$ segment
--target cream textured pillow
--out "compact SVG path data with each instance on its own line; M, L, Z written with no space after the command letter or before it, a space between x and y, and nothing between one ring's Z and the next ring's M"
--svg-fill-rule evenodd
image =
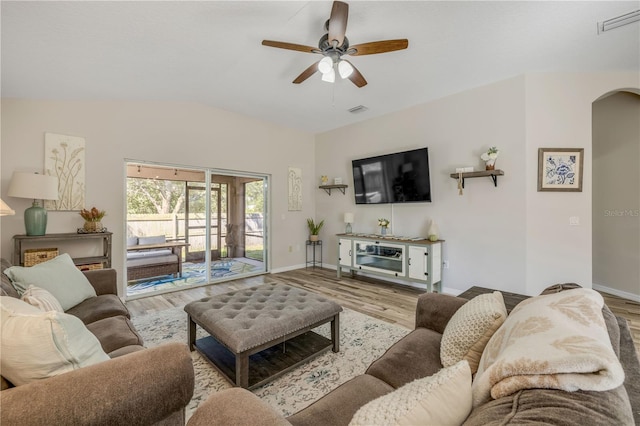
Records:
M32 285L42 288L48 291L58 300L64 311L66 311L87 299L96 296L95 290L83 273L77 268L69 255L65 253L49 261L30 267L11 266L3 272L12 280L12 284L21 295Z
M64 312L59 302L49 291L32 285L30 285L25 293L21 296L21 300L45 312L50 311L56 311L62 313Z
M498 290L492 293L479 295L465 304L452 316L445 329L442 337L440 354L442 366L448 367L462 360L467 360L473 374L477 371L479 362L485 347L489 340L495 332L504 322L507 316L507 312L502 295Z
M468 416L472 408L471 385L471 372L467 361L462 361L452 366L441 369L438 373L409 383L388 394L371 401L360 408L350 422L349 426L390 425L460 425Z
M54 376L110 359L103 350L98 340L77 317L55 311L43 312L20 300L6 296L0 296L0 317L1 321L0 348L2 355L0 362L2 376L17 386L41 379Z

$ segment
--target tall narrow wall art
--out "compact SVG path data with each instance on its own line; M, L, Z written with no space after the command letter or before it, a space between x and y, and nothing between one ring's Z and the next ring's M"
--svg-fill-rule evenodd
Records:
M302 170L298 168L289 167L288 172L288 211L302 211Z
M84 208L85 202L85 139L81 137L71 136L49 133L45 133L45 158L44 173L58 178L58 200L52 201L44 201L46 210L69 211L76 211Z

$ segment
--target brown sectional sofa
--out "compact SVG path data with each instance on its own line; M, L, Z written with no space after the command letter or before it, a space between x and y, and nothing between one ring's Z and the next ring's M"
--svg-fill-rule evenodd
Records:
M128 310L117 295L116 270L105 269L84 272L97 294L65 312L80 318L99 341L104 351L110 356L111 360L96 364L46 379L15 387L2 378L0 424L32 425L41 424L102 424L115 425L148 424L181 425L185 423L185 408L193 395L194 375L191 357L186 344L169 344L150 349L145 349L141 338L131 323ZM4 296L19 297L8 278L0 272L2 280L0 294ZM1 271L11 266L5 259L1 260Z
M395 344L380 358L371 364L365 373L345 383L303 410L285 419L273 408L248 391L236 388L216 393L200 406L188 422L188 426L215 425L347 425L357 410L366 403L395 389L415 379L432 375L442 368L440 360L440 343L443 332L450 318L468 300L447 295L428 293L418 299L415 329ZM600 392L548 390L538 389L524 390L479 406L472 411L464 424L471 426L533 423L589 425L593 424L626 425L640 422L640 365L626 320L614 316L605 304L603 313L613 347L624 368L625 380L623 385L610 391Z

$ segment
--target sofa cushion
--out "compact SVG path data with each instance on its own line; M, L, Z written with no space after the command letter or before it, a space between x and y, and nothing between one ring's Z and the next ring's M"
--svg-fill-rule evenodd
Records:
M443 333L440 351L442 366L451 366L462 360L467 360L473 374L477 371L479 362L485 347L489 340L495 332L504 322L507 316L507 312L502 295L498 290L492 293L482 294L475 297L465 304L452 316Z
M441 334L426 328L417 328L388 349L384 355L370 365L365 373L376 377L393 387L397 388L416 379L431 376L442 368L440 361L440 346Z
M96 292L82 272L77 268L68 254L64 253L49 261L30 267L13 266L3 271L12 281L15 288L21 294L25 292L30 284L48 290L58 300L65 311L77 305L88 298L96 296Z
M127 247L129 247L134 246L138 244L138 237L136 236L132 236L134 237L127 237L126 242Z
M475 408L463 424L469 426L530 424L567 425L633 425L634 421L625 387L621 386L615 389L603 392L587 391L566 392L560 390L538 389L522 390L511 395L493 400Z
M343 384L308 407L289 417L287 419L292 425L297 426L338 425L347 425L360 407L372 400L393 391L392 387L377 378L365 374L356 377Z
M88 331L84 324L76 317L55 311L43 312L20 300L10 297L0 297L2 327L1 340L1 361L2 375L17 386L50 377L110 359L102 349L96 337Z
M466 419L472 409L471 372L467 361L461 361L455 365L441 369L438 373L431 376L416 380L401 387L392 392L367 403L357 411L349 425L354 426L383 425L459 425Z
M64 312L59 302L51 293L44 289L31 285L30 285L26 291L21 297L20 299L44 312L51 311Z
M88 330L92 332L98 339L104 351L111 356L111 353L126 346L136 345L143 346L143 341L129 320L123 316L115 316L98 320L87 325Z
M66 311L66 313L73 315L81 319L86 325L101 319L116 316L124 316L130 319L130 315L126 307L118 296L113 294L106 294L94 297L85 300L78 305Z
M139 237L138 238L138 244L141 245L158 244L162 244L166 243L166 236L164 235L157 235L159 236Z

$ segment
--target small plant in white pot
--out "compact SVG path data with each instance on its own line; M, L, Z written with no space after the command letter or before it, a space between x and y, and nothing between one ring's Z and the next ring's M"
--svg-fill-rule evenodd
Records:
M324 220L321 221L316 224L312 218L308 218L307 223L310 235L309 236L309 241L318 241L319 239L319 232L321 228L322 228L324 224Z

